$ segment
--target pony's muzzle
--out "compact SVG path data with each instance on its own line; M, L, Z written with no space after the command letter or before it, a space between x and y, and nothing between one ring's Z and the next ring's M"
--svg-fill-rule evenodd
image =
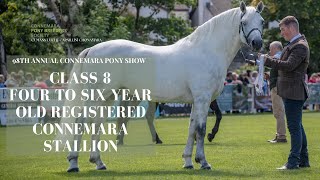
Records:
M263 39L254 39L251 43L252 46L254 50L259 51L262 47L262 43L263 45L262 40Z

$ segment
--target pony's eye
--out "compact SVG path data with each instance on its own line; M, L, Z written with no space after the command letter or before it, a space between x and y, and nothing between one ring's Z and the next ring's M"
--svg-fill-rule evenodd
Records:
M243 21L242 23L244 26L247 25L246 21Z
M261 21L262 25L264 25L264 21L263 20Z

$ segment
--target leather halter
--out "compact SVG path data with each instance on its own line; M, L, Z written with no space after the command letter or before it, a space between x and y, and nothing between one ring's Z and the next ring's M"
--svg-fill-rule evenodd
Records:
M247 35L245 34L243 26L244 26L242 20L241 22L243 15L244 17L245 13L242 13L240 18L239 33L239 35L241 30L246 40L247 45L249 45L250 47L248 39L251 33L256 30L260 33L261 39L262 37L262 32L257 28L255 28L251 29ZM255 12L259 13L258 11Z

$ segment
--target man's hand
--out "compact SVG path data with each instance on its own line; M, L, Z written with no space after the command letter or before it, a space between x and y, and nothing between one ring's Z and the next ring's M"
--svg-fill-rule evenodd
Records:
M260 62L259 60L253 60L245 59L245 62L251 65L255 66L255 65L259 66Z
M255 65L256 63L256 61L254 60L245 59L245 62L251 65Z
M259 53L257 54L258 56L259 61L261 58L259 57L263 55L263 59L265 63L266 59L266 58L270 57L273 58L267 54L263 54Z

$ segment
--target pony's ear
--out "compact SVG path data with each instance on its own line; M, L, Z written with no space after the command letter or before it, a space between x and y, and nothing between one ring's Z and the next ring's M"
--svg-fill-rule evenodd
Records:
M240 9L244 15L246 12L246 5L242 0L240 3Z
M263 11L264 7L264 5L262 1L260 1L257 6L256 9L257 12L260 13Z

